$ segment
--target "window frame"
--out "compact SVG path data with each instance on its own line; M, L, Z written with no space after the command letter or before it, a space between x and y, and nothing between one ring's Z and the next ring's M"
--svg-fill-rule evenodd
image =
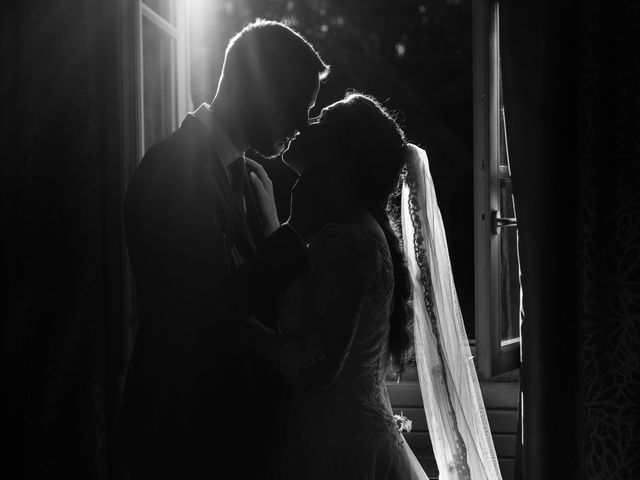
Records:
M175 13L175 25L155 11L142 0L137 0L138 17L138 35L137 48L138 52L139 106L139 133L138 138L140 152L145 152L150 145L145 145L144 108L144 67L143 20L146 19L151 22L163 32L174 40L176 45L175 52L175 58L171 61L175 63L175 76L172 76L172 100L177 106L172 122L172 130L178 129L181 121L192 108L190 91L189 46L189 8L190 2L186 0L171 0Z
M506 341L501 340L500 289L500 237L497 231L501 228L497 223L500 213L500 178L508 174L508 169L500 168L501 135L504 124L501 102L499 34L499 4L497 0L474 0L472 5L473 41L474 189L475 277L475 312L476 338L474 355L480 380L485 380L510 370L519 369L520 355L520 337Z

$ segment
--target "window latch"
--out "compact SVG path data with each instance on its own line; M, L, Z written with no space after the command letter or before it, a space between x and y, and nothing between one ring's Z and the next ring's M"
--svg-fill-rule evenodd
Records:
M491 210L491 231L494 235L498 234L499 228L517 227L517 222L516 218L506 218L498 217L498 210Z

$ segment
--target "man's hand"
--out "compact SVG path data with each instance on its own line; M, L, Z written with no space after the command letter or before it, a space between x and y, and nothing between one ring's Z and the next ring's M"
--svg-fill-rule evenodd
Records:
M250 172L249 176L252 187L256 195L258 206L265 228L265 233L267 237L276 230L280 225L276 208L273 190L273 184L265 170L261 165L253 160L246 158L247 166Z

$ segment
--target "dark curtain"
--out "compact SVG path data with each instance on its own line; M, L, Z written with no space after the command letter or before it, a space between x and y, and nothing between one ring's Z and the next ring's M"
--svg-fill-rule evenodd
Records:
M505 0L500 2L500 24L504 104L519 231L525 318L522 325L522 379L523 447L519 471L526 480L551 479L623 479L640 478L640 301L640 45L640 4L636 1L527 1Z
M2 312L2 429L5 442L0 477L7 479L77 478L82 479L120 478L112 439L122 374L121 269L120 190L116 110L118 103L116 2L59 0L39 1L3 2L1 26L2 48L1 198Z

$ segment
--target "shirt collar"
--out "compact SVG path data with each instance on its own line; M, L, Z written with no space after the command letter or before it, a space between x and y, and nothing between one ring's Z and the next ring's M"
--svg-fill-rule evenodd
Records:
M242 152L236 147L212 114L208 103L203 103L192 113L205 127L211 136L213 141L214 147L221 163L225 168L229 167L232 163L242 156Z

